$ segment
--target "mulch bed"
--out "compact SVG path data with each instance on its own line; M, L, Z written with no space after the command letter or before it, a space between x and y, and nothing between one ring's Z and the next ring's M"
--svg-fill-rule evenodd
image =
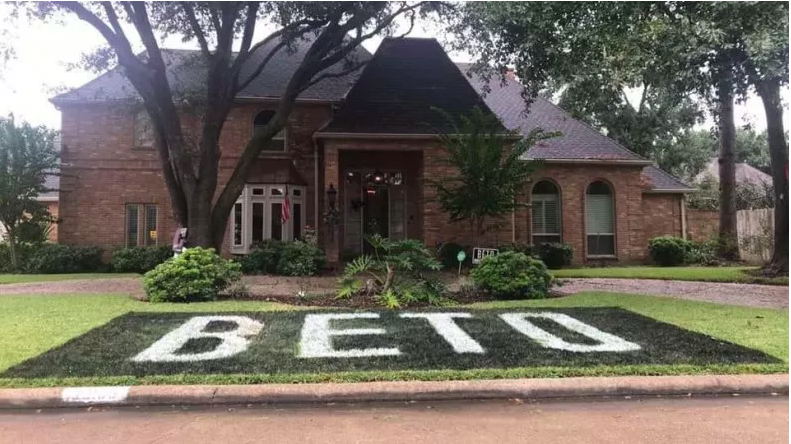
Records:
M332 315L340 313L361 313L357 311L299 310L295 311L219 313L215 316L241 316L263 325L245 340L247 349L220 359L162 362L137 362L132 359L190 320L211 313L128 313L36 357L10 368L0 376L28 378L53 377L134 376L188 374L302 374L368 371L537 367L567 367L691 364L695 365L780 362L765 353L690 331L621 309L596 308L463 309L451 308L427 310L467 313L470 317L454 319L455 324L481 346L483 353L461 353L424 319L404 318L403 314L422 310L366 310L374 318L335 320L330 323L331 329L382 329L381 335L367 332L331 337L330 342L333 349L343 351L396 348L400 354L390 356L322 357L299 356L305 345L303 330L307 314ZM582 352L542 345L539 340L521 333L499 316L505 313L532 313L536 312L560 313L623 340L638 345L637 349ZM595 346L598 341L549 319L530 318L532 324L550 335L572 344ZM188 336L176 344L175 354L205 353L220 350L224 340L217 337ZM215 319L201 331L218 333L236 330L238 323Z

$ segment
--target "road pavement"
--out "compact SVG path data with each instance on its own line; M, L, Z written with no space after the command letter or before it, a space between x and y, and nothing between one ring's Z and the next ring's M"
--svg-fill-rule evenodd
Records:
M599 443L751 443L788 443L789 419L788 396L742 397L722 396L711 398L644 398L597 400L536 401L516 399L507 400L362 404L341 404L296 406L242 406L62 409L15 411L0 411L0 443L263 443L404 443L415 442L438 443L524 443L528 442Z

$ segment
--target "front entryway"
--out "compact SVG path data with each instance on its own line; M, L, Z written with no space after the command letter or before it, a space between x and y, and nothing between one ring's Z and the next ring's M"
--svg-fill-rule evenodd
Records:
M420 172L422 161L422 152L397 152L383 151L375 152L343 151L340 157L340 176L341 182L339 201L341 205L342 222L340 231L342 251L347 257L369 251L370 246L364 240L366 236L377 235L393 239L421 238L419 203L422 197L420 189Z
M350 253L368 252L370 247L363 239L367 236L376 235L398 239L404 238L406 222L406 195L404 179L404 173L400 171L390 171L350 170L345 173L345 220L344 227L345 237L344 248Z

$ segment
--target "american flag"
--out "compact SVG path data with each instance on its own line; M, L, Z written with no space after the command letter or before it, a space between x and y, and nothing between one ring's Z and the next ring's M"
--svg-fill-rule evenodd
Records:
M290 204L288 186L286 186L284 202L282 206L281 217L281 221L284 225L290 218Z

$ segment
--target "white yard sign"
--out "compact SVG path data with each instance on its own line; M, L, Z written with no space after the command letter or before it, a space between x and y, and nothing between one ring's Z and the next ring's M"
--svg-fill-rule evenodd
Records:
M499 250L494 248L489 248L475 247L473 249L472 264L476 265L480 263L482 259L488 256L494 255L498 254Z

